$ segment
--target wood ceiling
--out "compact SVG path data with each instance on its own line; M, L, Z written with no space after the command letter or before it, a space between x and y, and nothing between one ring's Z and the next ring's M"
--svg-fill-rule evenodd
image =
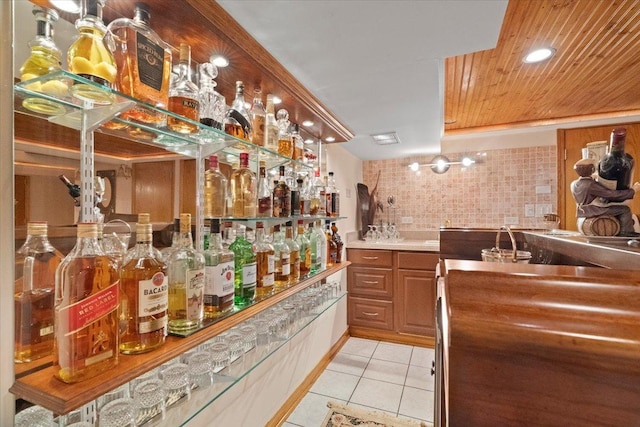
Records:
M445 59L445 136L484 130L501 130L515 127L559 123L590 118L621 117L640 113L640 0L509 0L497 48ZM526 64L521 60L529 50L539 47L553 47L557 52L550 60L536 64Z

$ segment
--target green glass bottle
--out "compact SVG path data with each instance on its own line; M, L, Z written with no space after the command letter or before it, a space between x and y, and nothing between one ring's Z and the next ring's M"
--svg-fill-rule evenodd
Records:
M235 305L242 307L252 304L255 300L257 277L256 257L252 248L252 244L246 240L246 233L244 228L239 228L236 234L236 238L229 248L234 254L234 279L235 295L234 297Z

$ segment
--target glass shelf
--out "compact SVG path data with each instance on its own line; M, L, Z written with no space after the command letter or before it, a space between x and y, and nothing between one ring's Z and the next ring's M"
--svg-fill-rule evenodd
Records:
M260 160L265 160L268 170L283 165L288 165L299 170L313 170L313 164L292 160L275 152L229 135L224 132L185 118L176 114L140 101L104 86L100 86L77 75L63 70L23 82L16 83L14 87L16 96L15 111L43 119L53 123L77 130L94 130L121 138L157 147L192 158L203 158L217 152L222 163L230 163L237 159L241 152L250 152L251 169L257 170L257 165ZM151 124L120 118L119 114L137 105L147 109L191 123L197 127L198 132L191 134L184 134L172 131L164 124L156 126ZM103 97L113 100L108 106L75 97L68 88L75 84L89 85L92 90L103 92ZM39 91L50 82L62 82L48 93ZM35 104L38 110L29 107Z

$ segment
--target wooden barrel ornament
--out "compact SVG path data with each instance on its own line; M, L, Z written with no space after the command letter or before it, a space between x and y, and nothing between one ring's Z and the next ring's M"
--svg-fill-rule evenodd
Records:
M577 222L578 230L583 234L587 236L617 236L621 228L618 219L612 216L597 216L599 217L583 218L579 218Z

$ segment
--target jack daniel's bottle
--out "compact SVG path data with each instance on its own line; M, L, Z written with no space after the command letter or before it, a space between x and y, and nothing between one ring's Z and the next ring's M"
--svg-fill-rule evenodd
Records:
M611 189L621 190L630 188L634 164L634 160L632 156L625 152L626 132L626 128L614 128L611 134L609 152L601 160L598 167L599 182Z

